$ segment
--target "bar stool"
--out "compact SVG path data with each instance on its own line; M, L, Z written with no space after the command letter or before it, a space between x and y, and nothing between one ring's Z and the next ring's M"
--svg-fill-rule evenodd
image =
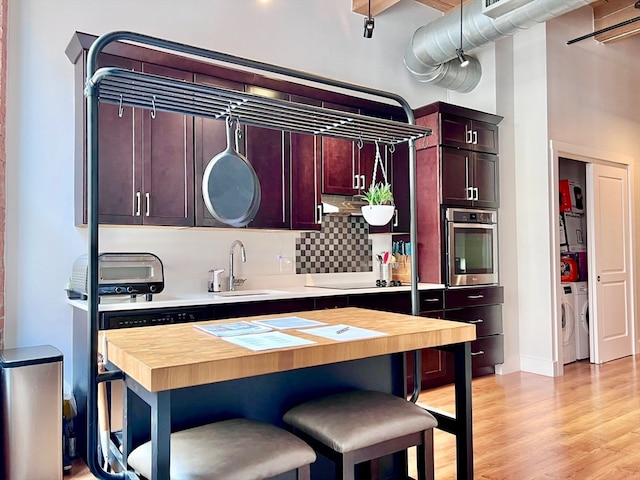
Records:
M404 399L386 393L371 391L352 391L330 395L303 403L287 411L282 419L293 428L294 432L320 453L334 462L336 466L336 479L351 480L355 478L355 464L370 461L371 478L377 478L377 458L417 446L417 470L419 480L434 479L433 444L433 429L437 424L436 419L424 409Z
M316 460L316 454L308 445L290 432L266 423L240 418L213 423L176 432L171 434L170 475L171 480L261 480L296 470L298 480L310 480L310 464ZM148 480L151 475L151 442L146 442L132 451L128 458L129 466Z

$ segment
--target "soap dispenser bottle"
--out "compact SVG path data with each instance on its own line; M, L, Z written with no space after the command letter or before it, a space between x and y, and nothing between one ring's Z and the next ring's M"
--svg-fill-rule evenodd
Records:
M210 275L208 286L208 292L221 292L221 283L220 279L221 275L225 270L223 269L213 269L209 271Z

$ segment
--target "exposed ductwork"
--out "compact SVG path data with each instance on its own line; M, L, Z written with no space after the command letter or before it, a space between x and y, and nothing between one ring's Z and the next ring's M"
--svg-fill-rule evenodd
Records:
M467 67L462 68L456 55L456 49L460 47L460 38L461 18L459 8L432 22L419 28L414 34L411 42L405 51L404 58L405 65L418 81L430 83L445 88L465 93L474 89L480 81L482 72L480 62L474 57L469 56L466 52L514 34L518 31L549 20L594 2L596 0L534 0L494 19L482 13L484 0L475 0L462 8L462 47L470 63Z

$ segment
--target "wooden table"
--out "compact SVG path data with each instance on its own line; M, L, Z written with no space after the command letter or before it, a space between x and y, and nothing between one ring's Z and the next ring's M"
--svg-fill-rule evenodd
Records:
M193 323L107 331L108 361L123 372L126 386L124 413L127 419L128 392L134 392L151 407L151 437L153 448L152 479L168 479L171 423L171 391L184 388L282 372L293 372L323 365L331 365L433 347L450 346L456 356L456 418L436 414L444 429L457 435L457 448L458 478L473 478L472 434L471 425L471 375L469 342L475 339L475 325L357 308L340 308L241 318L251 320L295 316L320 321L332 325L345 324L385 333L385 336L344 342L327 339L296 330L286 330L285 333L312 340L314 344L290 348L255 352L232 344L195 328ZM125 460L131 445L131 433L125 424L123 443ZM221 321L200 323L220 323L236 321L241 319L228 319Z

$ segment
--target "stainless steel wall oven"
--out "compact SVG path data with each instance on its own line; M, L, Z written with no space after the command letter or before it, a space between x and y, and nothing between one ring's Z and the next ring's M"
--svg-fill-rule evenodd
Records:
M445 224L445 243L446 247L445 262L445 277L447 285L451 287L478 285L498 285L498 267L497 212L493 210L485 210L454 208L448 208L444 210Z

